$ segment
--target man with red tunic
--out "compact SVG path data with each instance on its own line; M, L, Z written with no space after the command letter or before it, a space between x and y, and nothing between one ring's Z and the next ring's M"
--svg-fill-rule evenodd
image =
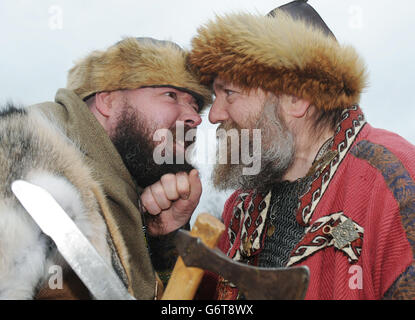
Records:
M222 217L227 228L220 242L220 249L236 261L263 267L281 267L308 266L311 280L305 299L415 299L415 147L396 134L371 127L358 104L367 79L364 63L352 47L341 45L316 11L305 1L294 1L269 13L266 17L250 14L232 14L219 17L201 27L192 42L191 65L201 74L203 84L211 85L215 93L215 101L210 111L209 120L224 129L261 129L261 171L256 175L243 175L241 164L220 164L215 168L214 182L217 188L238 190L227 200ZM242 296L234 286L221 277L206 273L200 292L201 298L236 299Z

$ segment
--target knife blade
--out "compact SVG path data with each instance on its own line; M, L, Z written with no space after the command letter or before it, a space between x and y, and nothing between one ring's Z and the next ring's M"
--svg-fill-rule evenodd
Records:
M23 180L18 180L13 182L11 187L13 192L22 205L45 234L52 238L60 252L67 262L97 300L135 300L128 292L126 288L120 279L104 260L89 241L83 234L72 220L48 191L40 187Z

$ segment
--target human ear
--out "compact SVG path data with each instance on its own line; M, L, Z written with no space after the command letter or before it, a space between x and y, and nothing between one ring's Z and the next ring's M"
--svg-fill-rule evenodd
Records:
M112 96L110 92L101 92L96 94L95 99L95 107L99 114L106 118L108 118L111 114L113 110L112 105Z
M286 111L287 113L293 117L298 118L303 118L307 111L310 106L310 102L306 100L297 98L298 97L291 96L291 100L289 106Z

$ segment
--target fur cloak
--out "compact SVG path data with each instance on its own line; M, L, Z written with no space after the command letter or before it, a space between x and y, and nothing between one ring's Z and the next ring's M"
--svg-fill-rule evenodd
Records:
M111 252L107 242L107 229L101 214L106 209L105 198L100 186L92 177L90 170L83 160L83 155L75 144L66 137L58 126L45 118L38 109L23 109L8 105L0 113L0 178L1 182L0 187L0 299L33 299L40 288L48 285L48 280L51 275L52 266L61 266L64 278L69 268L51 241L39 228L12 193L11 185L14 180L24 179L48 190L70 216L84 234L91 242L107 263L111 266Z

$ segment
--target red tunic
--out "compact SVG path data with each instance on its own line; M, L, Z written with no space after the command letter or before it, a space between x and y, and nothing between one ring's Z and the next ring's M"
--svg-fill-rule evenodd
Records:
M297 221L307 227L304 238L299 242L292 252L287 266L307 266L310 271L310 284L305 299L382 299L390 288L386 296L415 299L415 147L396 134L373 128L365 122L359 108L348 110L349 116L339 127L332 149L338 152L336 158L316 173L310 190L300 198ZM223 219L227 229L220 241L219 247L232 258L240 261L243 256L248 263L256 264L266 237L266 224L260 206L264 196L251 194L241 199L241 191L237 191L226 202L223 214ZM232 288L220 280L216 286L216 299L236 299L237 289ZM243 225L250 214L256 225L263 223L263 229L251 230ZM210 287L215 276L207 273L203 283L210 282ZM239 220L235 218L235 208L242 203ZM247 238L250 242L248 260L246 249ZM255 209L248 214L248 207L255 203ZM341 235L340 230L349 232Z

